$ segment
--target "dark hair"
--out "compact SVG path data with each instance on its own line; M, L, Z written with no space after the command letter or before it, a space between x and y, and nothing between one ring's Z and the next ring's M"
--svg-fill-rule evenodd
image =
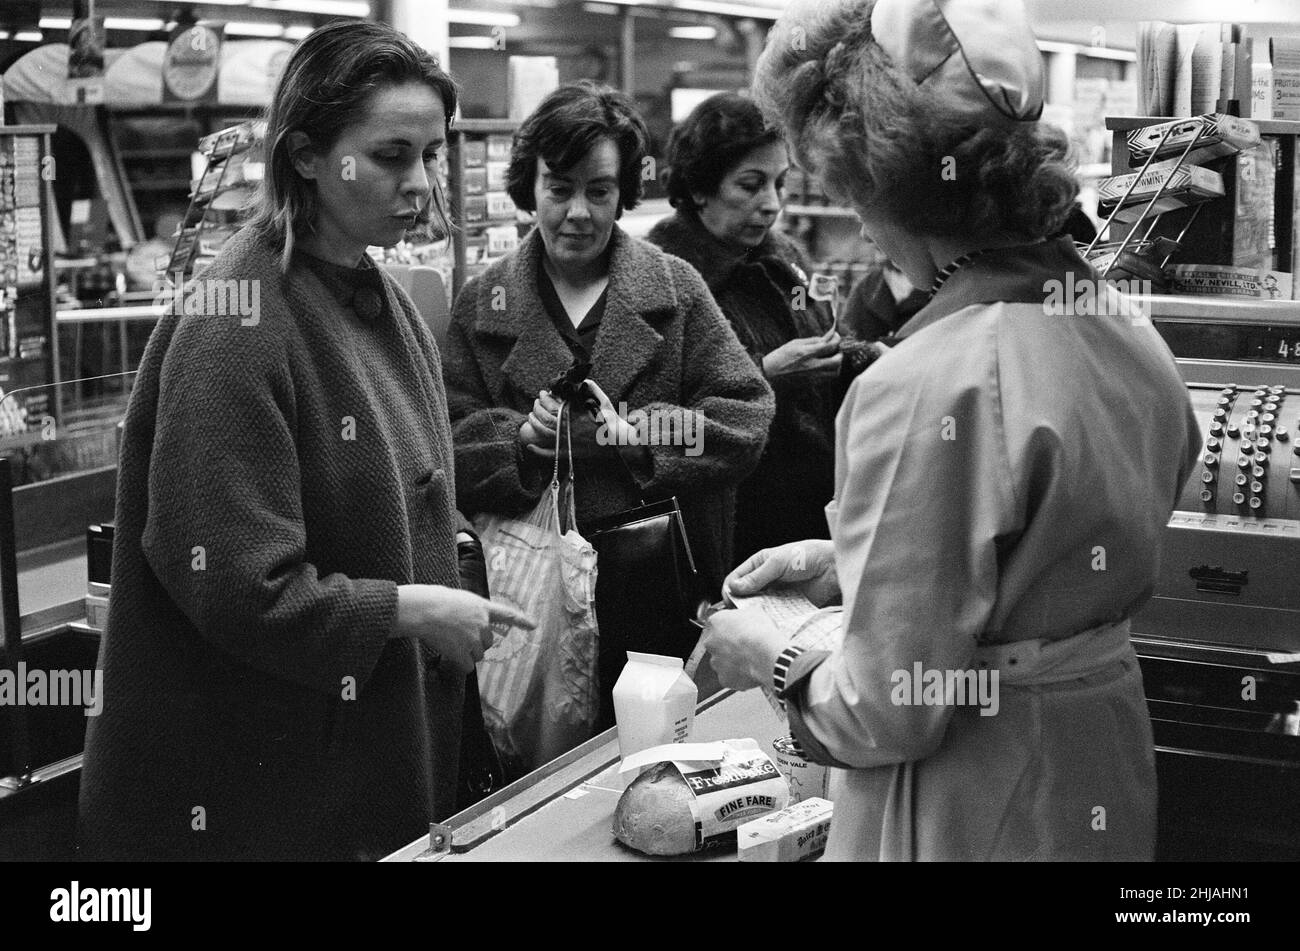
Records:
M719 93L700 102L672 132L667 151L668 168L665 185L670 203L673 207L693 215L698 211L693 194L715 195L728 172L754 149L782 141L781 132L766 121L760 109L752 100L736 93Z
M507 176L507 192L516 206L526 212L535 212L534 188L539 156L552 169L563 174L579 163L601 138L613 140L619 152L620 216L622 211L635 208L643 193L642 171L649 144L649 135L646 125L628 96L610 87L587 80L580 80L560 87L546 97L515 133Z
M346 128L362 117L373 93L388 86L420 81L430 87L442 100L448 131L457 106L457 87L432 54L389 25L366 21L336 21L313 31L292 51L278 82L274 96L266 113L265 174L255 202L251 226L282 248L282 265L287 267L292 253L295 229L311 227L316 215L315 183L303 178L294 167L288 141L291 132L306 132L314 149L329 150ZM443 231L449 231L444 198L435 178L431 200L416 222L426 225L435 214Z
M853 198L860 207L877 207L915 231L939 235L1006 235L1033 239L1057 233L1079 192L1067 139L1061 131L1044 123L976 123L952 111L936 93L923 90L895 65L870 31L874 0L795 0L774 26L755 71L754 90L757 103L781 125L801 166L822 177L827 189Z

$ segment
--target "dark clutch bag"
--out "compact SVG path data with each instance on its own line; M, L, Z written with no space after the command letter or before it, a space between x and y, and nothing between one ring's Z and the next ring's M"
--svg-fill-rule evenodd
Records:
M598 554L597 613L603 650L630 650L688 658L695 645L700 629L691 623L702 601L707 602L693 556L681 509L675 497L607 516L592 523L586 535Z

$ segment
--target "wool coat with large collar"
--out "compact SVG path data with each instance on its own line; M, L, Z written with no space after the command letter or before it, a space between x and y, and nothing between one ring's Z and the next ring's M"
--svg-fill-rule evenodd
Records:
M575 477L579 530L598 518L634 507L642 501L678 496L699 568L707 581L715 586L731 567L735 487L752 471L762 453L774 408L772 392L715 304L699 274L684 262L615 228L612 235L607 305L593 349L591 376L620 411L643 410L649 418L684 420L689 413L699 439L694 448L678 438L650 446L651 469L634 477L624 469L612 447L607 458L577 465ZM572 353L542 305L536 285L544 243L535 229L516 251L466 283L456 301L446 346L444 370L456 452L457 497L462 511L516 515L535 506L550 478L550 470L524 458L518 433L539 392L574 361Z
M772 380L777 409L761 463L738 490L736 550L741 559L763 548L812 537L828 538L824 507L833 494L835 416L841 391L837 379L814 379L797 374L780 376ZM833 315L809 294L806 259L794 242L772 229L758 247L741 253L717 238L694 215L678 212L658 222L647 236L650 242L690 263L698 270L753 361L759 366L764 356L794 338L821 335L832 325Z
M79 807L83 853L100 858L376 859L419 836L431 819L454 811L464 677L413 639L392 639L399 584L459 585L454 533L464 522L454 508L452 450L437 347L414 306L391 278L383 276L389 314L367 323L348 310L304 267L280 273L278 250L246 230L233 237L194 288L244 281L259 292L252 318L210 312L162 317L141 361L127 412L118 475L110 618L101 648L103 709L89 721Z

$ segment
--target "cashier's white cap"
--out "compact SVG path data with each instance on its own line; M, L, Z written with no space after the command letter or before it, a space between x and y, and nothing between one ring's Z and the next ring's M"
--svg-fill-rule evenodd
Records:
M981 121L1037 121L1043 110L1043 74L1042 57L1030 27L1022 0L878 0L871 14L871 30L876 41L917 85L929 89L957 113Z

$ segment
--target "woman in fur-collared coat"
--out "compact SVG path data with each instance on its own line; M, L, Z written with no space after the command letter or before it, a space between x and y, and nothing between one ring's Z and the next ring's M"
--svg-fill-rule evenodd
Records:
M713 596L731 564L735 489L760 459L773 411L773 395L693 268L644 242L631 238L615 225L621 210L637 204L646 138L644 125L624 95L587 84L572 84L550 95L518 131L508 174L509 193L519 208L537 212L538 225L514 252L465 284L455 304L445 351L444 372L456 451L457 499L463 512L516 515L534 508L551 479L559 401L548 390L555 377L575 363L590 363L589 382L614 446L597 439L598 426L585 411L571 412L578 529L585 534L596 519L635 507L642 501L678 497L698 569ZM609 690L621 667L620 642L597 588L596 602L601 628L601 679L607 723ZM655 419L690 423L674 434L650 425L648 440L630 431L637 410Z

